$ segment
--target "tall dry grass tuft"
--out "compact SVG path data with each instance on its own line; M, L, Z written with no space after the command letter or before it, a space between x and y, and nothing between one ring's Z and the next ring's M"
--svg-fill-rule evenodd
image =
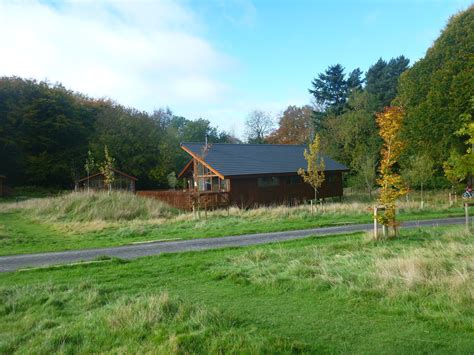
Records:
M410 256L399 257L388 259L377 260L375 265L378 278L385 284L389 284L400 283L409 288L413 288L420 284L425 284L434 276L430 270L431 265L427 258L417 255L408 255Z
M464 231L460 227L452 231L444 233L443 237L451 241L448 242L432 242L429 247L406 249L396 255L391 255L383 257L379 257L374 260L374 271L373 276L379 281L379 287L390 295L395 296L409 292L418 292L422 290L445 295L454 302L463 303L474 303L474 244L465 242L474 236Z
M274 288L312 287L330 289L336 292L358 292L395 297L412 294L435 294L437 298L449 299L452 304L465 304L474 303L474 246L472 233L465 233L461 227L445 230L436 230L404 231L400 238L391 242L375 243L363 236L347 241L336 242L332 244L319 246L305 245L300 247L286 248L279 246L250 250L211 266L210 271L216 279L229 279L239 283L249 283ZM423 243L418 242L422 237Z
M359 274L360 268L360 260L349 250L340 250L336 253L328 253L323 249L311 246L306 246L302 248L289 248L277 247L266 249L260 249L249 251L228 259L214 266L211 271L216 279L227 278L240 283L250 283L274 288L283 287L314 287L333 288L341 286L352 287L356 279L363 276L363 272Z
M26 210L34 216L55 221L90 222L95 221L104 221L111 222L116 221L145 220L163 218L174 216L177 212L165 204L156 200L140 197L130 193L124 192L113 192L109 195L104 192L80 192L61 195L56 197L39 199L29 200L16 204L16 207Z
M158 323L168 321L177 316L178 312L182 311L179 305L171 301L168 293L165 292L158 295L152 295L131 300L123 300L113 307L108 313L106 317L107 325L114 331L119 331L128 328L135 328L150 327Z

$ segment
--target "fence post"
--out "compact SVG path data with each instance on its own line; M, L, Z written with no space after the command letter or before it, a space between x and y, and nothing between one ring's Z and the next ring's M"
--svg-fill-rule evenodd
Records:
M381 205L380 206L374 205L374 235L376 238L377 240L378 236L378 222L377 220L378 214L380 211L384 211L386 210L385 206ZM386 225L382 223L382 236L385 238L387 235L388 229Z
M314 214L313 209L313 200L310 200L311 208L311 214Z
M377 215L377 206L374 206L373 210L374 224L374 239L377 240L378 238L378 232Z
M465 221L466 231L468 232L470 231L469 218L469 205L468 203L464 203L465 217Z

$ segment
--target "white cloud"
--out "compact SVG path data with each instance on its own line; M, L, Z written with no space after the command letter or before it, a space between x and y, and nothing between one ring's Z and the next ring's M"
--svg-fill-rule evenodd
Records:
M217 50L201 35L202 25L192 12L177 2L165 1L100 1L79 1L54 4L37 1L22 2L8 1L0 3L0 75L11 75L63 83L67 87L95 97L109 97L123 104L147 110L163 106L189 106L195 103L215 104L227 89L226 85L218 80L219 73L233 67L235 61Z
M105 0L99 1L86 0L47 2L41 0L21 1L0 0L0 76L18 76L61 83L67 88L95 97L108 97L122 104L149 111L161 107L168 106L177 114L192 119L202 117L210 120L213 124L242 136L245 119L252 109L263 109L276 115L290 104L304 104L309 101L304 93L300 99L288 100L278 98L265 99L233 84L236 77L246 75L245 68L233 58L221 52L205 37L208 29L193 12L182 3L170 0L130 1ZM224 16L231 26L253 26L256 19L256 9L249 0L234 0L218 3L219 15ZM289 97L298 97L301 93L287 93Z

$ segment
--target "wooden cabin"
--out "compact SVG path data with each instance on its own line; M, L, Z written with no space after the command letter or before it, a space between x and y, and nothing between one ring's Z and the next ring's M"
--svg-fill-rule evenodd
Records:
M6 190L5 186L6 186L5 184L6 176L2 175L0 175L0 197L6 195Z
M76 183L75 190L88 190L88 189L96 191L101 190L108 190L108 187L105 183L105 177L101 172L85 177L81 179ZM135 192L136 190L136 184L137 178L120 171L116 169L112 169L114 173L114 181L112 185L112 190L117 190Z
M307 167L307 163L304 157L304 151L307 147L303 145L242 144L220 144L182 143L180 147L190 155L190 160L177 177L186 179L188 191L201 195L212 194L216 195L225 194L229 204L247 207L274 204L288 204L300 202L314 198L314 189L297 174L298 169ZM325 180L318 192L318 197L322 198L333 197L343 197L343 184L342 173L348 171L347 167L324 155L325 167Z

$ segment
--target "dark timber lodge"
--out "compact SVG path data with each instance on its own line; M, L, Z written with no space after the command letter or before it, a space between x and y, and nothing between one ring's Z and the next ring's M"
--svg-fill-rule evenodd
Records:
M77 181L75 185L75 190L87 190L89 189L97 191L98 190L106 190L109 188L105 182L105 176L100 172L91 175L83 178ZM117 190L135 192L135 187L137 179L136 177L132 176L113 168L112 170L114 174L114 180L111 186L112 190Z
M314 198L314 190L309 184L305 183L297 173L298 168L306 168L307 163L304 157L305 145L239 144L220 144L182 143L180 147L190 155L190 159L178 177L186 179L187 189L177 194L194 195L194 204L198 199L200 208L209 207L216 207L220 205L234 205L246 207L283 203L291 204ZM325 167L325 180L317 195L322 198L342 196L343 192L342 173L348 170L345 166L324 155ZM164 200L177 207L190 208L185 203L176 201L175 197L155 196Z

